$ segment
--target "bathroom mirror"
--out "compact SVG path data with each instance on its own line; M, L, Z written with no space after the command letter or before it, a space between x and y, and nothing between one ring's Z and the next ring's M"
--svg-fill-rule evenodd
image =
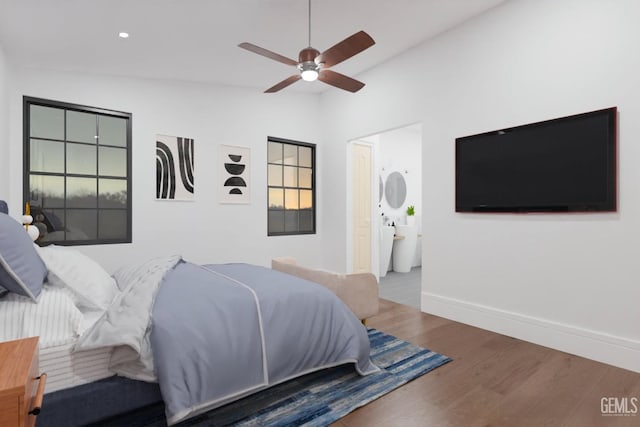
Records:
M383 194L383 183L382 178L379 174L379 204L382 200Z
M396 171L391 173L387 178L386 181L385 195L387 202L392 208L397 209L401 207L405 201L407 192L405 180L401 173Z

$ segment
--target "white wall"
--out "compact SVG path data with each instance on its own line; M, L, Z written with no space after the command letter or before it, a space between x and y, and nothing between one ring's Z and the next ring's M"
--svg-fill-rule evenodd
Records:
M640 56L636 54L640 31L636 17L640 15L640 3L635 0L598 1L572 0L522 0L507 3L360 76L367 86L356 96L331 90L322 95L323 125L332 148L325 150L324 168L332 167L333 174L324 173L324 198L331 201L331 210L324 210L326 233L325 263L329 268L344 269L348 258L344 217L348 207L345 188L347 166L336 171L335 164L344 164L346 141L411 122L423 123L423 200L430 202L423 215L423 267L422 304L423 310L640 372L640 265L638 258L640 239L640 143ZM458 137L612 106L619 107L619 205L617 213L516 215L502 214L455 214L454 209L454 139Z
M9 195L9 107L8 83L9 79L7 62L2 44L0 44L0 200L7 199Z
M10 207L20 206L22 202L22 99L24 95L124 111L132 113L133 209L133 244L88 246L78 248L96 259L110 271L122 265L172 253L181 253L187 259L198 263L249 262L267 266L273 256L294 255L307 264L316 265L321 257L321 228L317 235L286 237L267 237L266 166L267 136L276 136L319 144L318 96L283 92L275 96L261 93L259 89L247 89L219 86L65 73L46 70L16 69L10 92L11 98L11 168ZM195 202L155 201L155 134L193 137L195 141ZM216 184L219 180L218 148L220 144L238 145L251 148L252 201L250 205L220 205ZM317 146L318 162L322 163L322 146Z
M376 153L378 157L378 175L382 178L385 192L386 190L386 179L392 172L400 172L405 179L406 189L406 200L399 208L392 208L384 195L380 203L382 212L397 224L405 224L407 206L413 205L417 216L422 214L422 160L421 156L422 144L420 126L416 125L410 127L404 127L379 134Z

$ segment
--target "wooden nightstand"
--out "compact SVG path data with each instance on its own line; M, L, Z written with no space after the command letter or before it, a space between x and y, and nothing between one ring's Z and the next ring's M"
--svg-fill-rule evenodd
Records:
M38 351L38 338L35 337L0 343L0 427L30 427L35 425L36 417L40 412L46 379L46 373L38 377L39 364Z

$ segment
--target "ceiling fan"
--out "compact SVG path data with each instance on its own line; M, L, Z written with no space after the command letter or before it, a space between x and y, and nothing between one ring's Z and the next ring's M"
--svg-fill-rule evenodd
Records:
M375 41L364 31L360 31L343 40L321 53L311 46L311 0L309 0L309 43L307 48L301 50L297 62L291 59L253 44L245 42L238 45L239 47L274 60L297 68L299 72L283 80L265 91L265 93L274 93L292 84L301 79L308 81L320 80L325 83L350 92L356 92L364 87L364 83L343 74L327 69L344 61L374 45Z

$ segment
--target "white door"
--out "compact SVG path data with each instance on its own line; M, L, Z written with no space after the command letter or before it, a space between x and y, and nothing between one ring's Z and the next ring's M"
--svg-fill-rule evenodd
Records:
M357 273L364 272L371 272L371 190L371 178L372 174L371 163L372 151L371 146L356 143L352 143L353 175L353 272Z

